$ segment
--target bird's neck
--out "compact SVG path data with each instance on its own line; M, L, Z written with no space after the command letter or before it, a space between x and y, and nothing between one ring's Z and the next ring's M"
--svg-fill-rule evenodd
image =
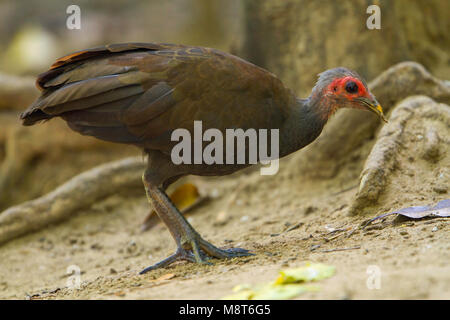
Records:
M290 114L285 123L280 131L280 158L294 152L306 146L315 140L320 134L328 119L328 116L324 113L326 106L321 105L321 101L311 96L309 98L305 99L296 98L290 107Z

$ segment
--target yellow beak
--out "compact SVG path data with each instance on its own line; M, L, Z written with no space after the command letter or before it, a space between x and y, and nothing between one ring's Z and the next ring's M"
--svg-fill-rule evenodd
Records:
M381 106L378 102L377 104L369 108L378 115L384 122L388 123L388 120L385 118L382 107Z
M374 98L373 100L366 98L359 98L358 100L362 102L362 104L366 107L371 111L378 115L383 121L387 123L388 121L385 117L381 106Z

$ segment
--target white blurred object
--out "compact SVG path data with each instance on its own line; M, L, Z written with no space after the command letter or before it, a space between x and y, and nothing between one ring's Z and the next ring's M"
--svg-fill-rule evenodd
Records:
M34 72L32 73L45 71L54 59L57 58L55 52L57 52L57 43L53 36L48 32L38 26L32 26L28 25L20 29L16 34L5 51L4 57L2 60L2 69L8 72L21 73Z

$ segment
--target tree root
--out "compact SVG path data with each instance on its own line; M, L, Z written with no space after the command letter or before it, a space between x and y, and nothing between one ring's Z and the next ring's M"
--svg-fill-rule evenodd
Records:
M10 208L0 213L0 243L3 243L32 231L35 231L53 223L59 222L69 217L77 210L84 208L97 201L109 195L135 187L141 186L142 182L140 178L146 166L141 157L131 157L125 159L101 165L78 175L68 181L50 193L44 196Z
M449 158L446 154L450 140L450 106L443 104L439 104L428 97L422 96L415 96L403 100L393 111L388 123L380 131L361 174L359 190L349 210L349 214L358 214L373 210L381 196L389 189L394 193L395 187L390 186L397 179L413 181L417 179L425 190L430 185L436 182L432 169L437 167L439 174L438 178L444 183L450 181L444 177L449 174ZM411 193L411 188L406 183L406 188L393 196L397 201L406 194ZM446 193L446 190L441 191L434 185L434 193ZM433 190L425 192L429 197ZM398 177L393 177L394 172ZM420 180L416 177L420 174Z

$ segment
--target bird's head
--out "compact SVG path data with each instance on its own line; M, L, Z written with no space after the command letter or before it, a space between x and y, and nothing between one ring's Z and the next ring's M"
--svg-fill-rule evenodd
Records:
M383 121L388 122L384 116L382 108L368 88L366 82L355 72L342 67L328 70L320 74L317 83L312 92L312 99L319 103L324 117L328 118L340 108L353 108L371 111L378 115Z

